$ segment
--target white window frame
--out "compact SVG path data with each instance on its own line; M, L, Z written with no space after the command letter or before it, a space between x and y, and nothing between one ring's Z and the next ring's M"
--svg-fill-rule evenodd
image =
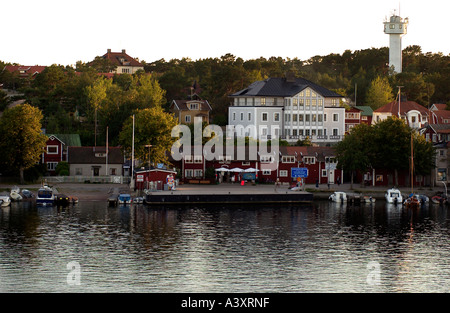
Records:
M191 115L185 115L185 123L191 123Z
M193 169L185 169L185 177L188 178L192 178L193 176Z
M58 162L48 162L46 163L47 167L47 170L50 171L55 171L58 164Z
M47 154L55 155L59 154L59 146L57 145L47 145L46 150L47 150ZM50 153L49 148L56 148L56 152L51 152Z
M288 177L288 171L286 170L280 170L279 172L279 176L282 177Z

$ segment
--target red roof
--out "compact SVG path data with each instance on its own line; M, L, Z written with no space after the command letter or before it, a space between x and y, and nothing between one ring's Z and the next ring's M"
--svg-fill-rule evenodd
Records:
M13 65L7 65L6 64L5 69L12 73L17 72L19 72L19 76L27 77L28 76L33 76L40 73L44 70L45 70L46 66L39 66L37 65L33 66Z
M143 67L143 65L135 59L130 56L126 54L125 50L122 50L122 52L113 52L112 53L110 49L108 49L106 55L105 53L102 57L111 61L113 65L120 66L136 66Z
M400 115L404 115L408 112L414 110L416 110L423 114L430 114L429 110L423 106L413 101L401 101L400 104ZM399 105L398 101L394 101L392 102L387 104L373 111L376 112L389 112L393 114L394 115L398 114L399 110Z

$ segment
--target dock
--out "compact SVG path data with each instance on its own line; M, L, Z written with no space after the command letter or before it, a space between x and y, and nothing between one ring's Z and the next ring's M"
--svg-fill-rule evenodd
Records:
M255 204L266 203L309 203L313 201L313 194L305 191L292 191L284 187L274 187L274 185L259 186L255 187L250 185L242 186L235 184L224 184L220 185L208 185L202 186L186 185L176 190L168 191L160 191L149 193L144 196L144 203L148 205L189 204L210 204L214 203L227 204L243 204L250 203Z

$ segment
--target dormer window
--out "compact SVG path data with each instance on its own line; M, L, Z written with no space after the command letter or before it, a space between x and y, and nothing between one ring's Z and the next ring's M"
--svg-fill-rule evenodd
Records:
M190 106L190 110L198 110L199 108L199 103L191 103Z

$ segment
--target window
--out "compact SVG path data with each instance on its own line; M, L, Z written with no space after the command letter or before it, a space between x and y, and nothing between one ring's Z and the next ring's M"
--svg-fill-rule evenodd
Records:
M201 156L196 155L195 157L194 155L194 163L198 163L196 164L202 163L202 156L200 155Z
M339 120L339 115L336 113L334 113L333 116L333 120L334 122L338 122Z
M130 73L130 69L128 68L122 68L122 73L128 73L129 74Z
M59 147L56 145L48 145L47 148L47 154L58 154Z
M186 115L185 118L185 122L187 123L191 123L191 116L190 115Z
M109 173L110 171L110 175L117 175L116 172L116 168L110 168Z
M237 113L233 112L232 119L234 122L236 119L236 114Z
M202 177L203 175L203 170L199 169L195 169L194 172L194 177Z
M248 113L248 120L251 121L251 113Z
M240 115L240 119L242 122L244 118L244 114L242 111Z
M191 103L190 105L190 109L193 110L198 110L199 108L199 104L197 103Z
M75 175L80 176L82 175L82 168L75 168Z
M263 170L262 173L262 175L271 175L271 170Z
M279 176L282 177L288 177L288 171L286 170L280 170L279 172Z
M322 169L322 177L327 177L327 170L326 169Z
M285 163L295 163L295 156L283 156L282 158L282 162Z
M186 169L185 172L185 176L186 178L190 178L193 177L193 170L191 169Z
M307 157L303 157L303 162L306 164L315 164L315 157L309 157L305 156Z
M262 121L267 121L268 119L268 113L262 113Z
M192 163L192 156L191 155L188 155L184 156L185 163Z
M280 114L278 113L274 113L274 121L278 122L279 120Z
M260 158L260 162L263 163L271 163L272 161L272 156L267 156L267 155L265 156L261 156Z
M47 162L47 170L52 171L54 171L55 170L58 163L59 162Z
M265 106L266 104L266 98L262 98L260 99L261 103L261 106Z
M250 166L250 162L248 161L243 161L242 164L242 166Z
M335 128L333 130L333 136L338 136L339 134L339 130Z

